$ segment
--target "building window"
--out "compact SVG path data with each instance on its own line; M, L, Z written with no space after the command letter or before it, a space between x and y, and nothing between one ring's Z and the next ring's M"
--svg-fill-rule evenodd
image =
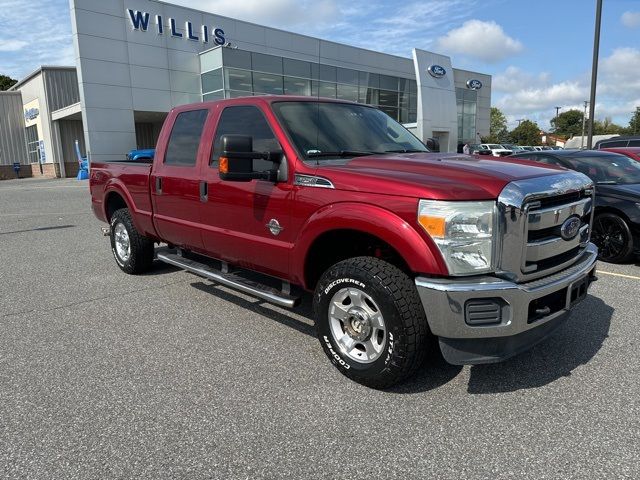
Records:
M223 83L222 68L220 68L215 70L207 72L201 75L201 80L203 96L205 94L223 89Z
M458 125L458 139L460 143L470 142L474 143L478 141L477 137L476 122L477 98L477 91L463 88L456 88L456 98Z
M417 82L413 79L384 75L328 65L233 49L223 49L223 68L212 70L202 74L202 91L204 100L268 94L280 94L336 98L376 106L398 121L405 123L415 123L417 115Z
M224 68L224 75L225 89L230 90L238 90L252 93L252 80L250 71L228 68Z
M37 125L33 125L25 128L26 135L29 163L39 163L40 161L39 137L38 132Z
M253 72L253 92L256 94L264 94L283 95L283 77L280 75L275 75L257 72Z

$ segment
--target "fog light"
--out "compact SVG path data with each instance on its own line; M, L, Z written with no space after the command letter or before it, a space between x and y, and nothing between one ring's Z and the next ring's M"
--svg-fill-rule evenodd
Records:
M465 322L469 325L475 326L484 325L498 324L502 322L502 313L504 302L499 299L493 299L480 299L467 301L465 305Z

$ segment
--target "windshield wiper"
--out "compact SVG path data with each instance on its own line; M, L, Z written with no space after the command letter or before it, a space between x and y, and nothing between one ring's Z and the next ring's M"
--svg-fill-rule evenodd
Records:
M407 149L406 149L400 149L396 150L385 150L384 153L428 153L428 150Z
M307 157L311 158L326 157L337 157L342 158L349 157L366 156L375 154L377 152L358 151L344 150L339 151L331 152L326 152L314 151L307 153Z

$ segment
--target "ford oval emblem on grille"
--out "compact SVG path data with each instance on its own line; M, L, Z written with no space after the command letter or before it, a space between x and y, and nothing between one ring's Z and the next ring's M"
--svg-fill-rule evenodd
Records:
M579 217L570 217L563 223L560 229L561 237L565 240L570 240L576 237L579 231L581 225L581 221Z

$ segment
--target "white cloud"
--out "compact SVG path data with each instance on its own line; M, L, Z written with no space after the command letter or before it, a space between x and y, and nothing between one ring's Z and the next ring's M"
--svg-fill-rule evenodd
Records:
M28 42L19 40L10 40L0 39L0 51L17 51L28 45Z
M533 74L511 66L493 77L492 86L495 93L493 103L507 115L510 127L515 126L517 118L527 118L537 121L542 128L548 128L550 119L555 115L555 106L562 106L561 112L571 109L583 110L584 106L583 102L590 97L590 73L586 71L576 78L553 82L548 73ZM640 103L640 78L637 73L640 63L640 49L629 47L615 49L612 53L601 60L598 79L595 115L597 119L612 117L615 123L626 126L630 117Z
M640 77L639 73L640 59L640 49L627 47L615 49L609 57L605 57L601 63L602 81L600 82L599 89L602 93L609 93L621 98L628 98L640 96Z
M492 90L497 92L512 93L518 92L532 85L538 85L548 83L550 77L549 73L543 72L539 74L535 75L525 72L519 68L514 66L509 66L504 72L493 76L492 81Z
M624 13L621 17L621 21L623 25L629 28L635 28L640 27L640 12L633 12L629 11Z
M517 54L523 50L521 42L508 36L504 31L502 27L493 21L468 20L461 27L453 29L437 42L439 48L450 53L466 55L491 63L498 62L510 56Z

